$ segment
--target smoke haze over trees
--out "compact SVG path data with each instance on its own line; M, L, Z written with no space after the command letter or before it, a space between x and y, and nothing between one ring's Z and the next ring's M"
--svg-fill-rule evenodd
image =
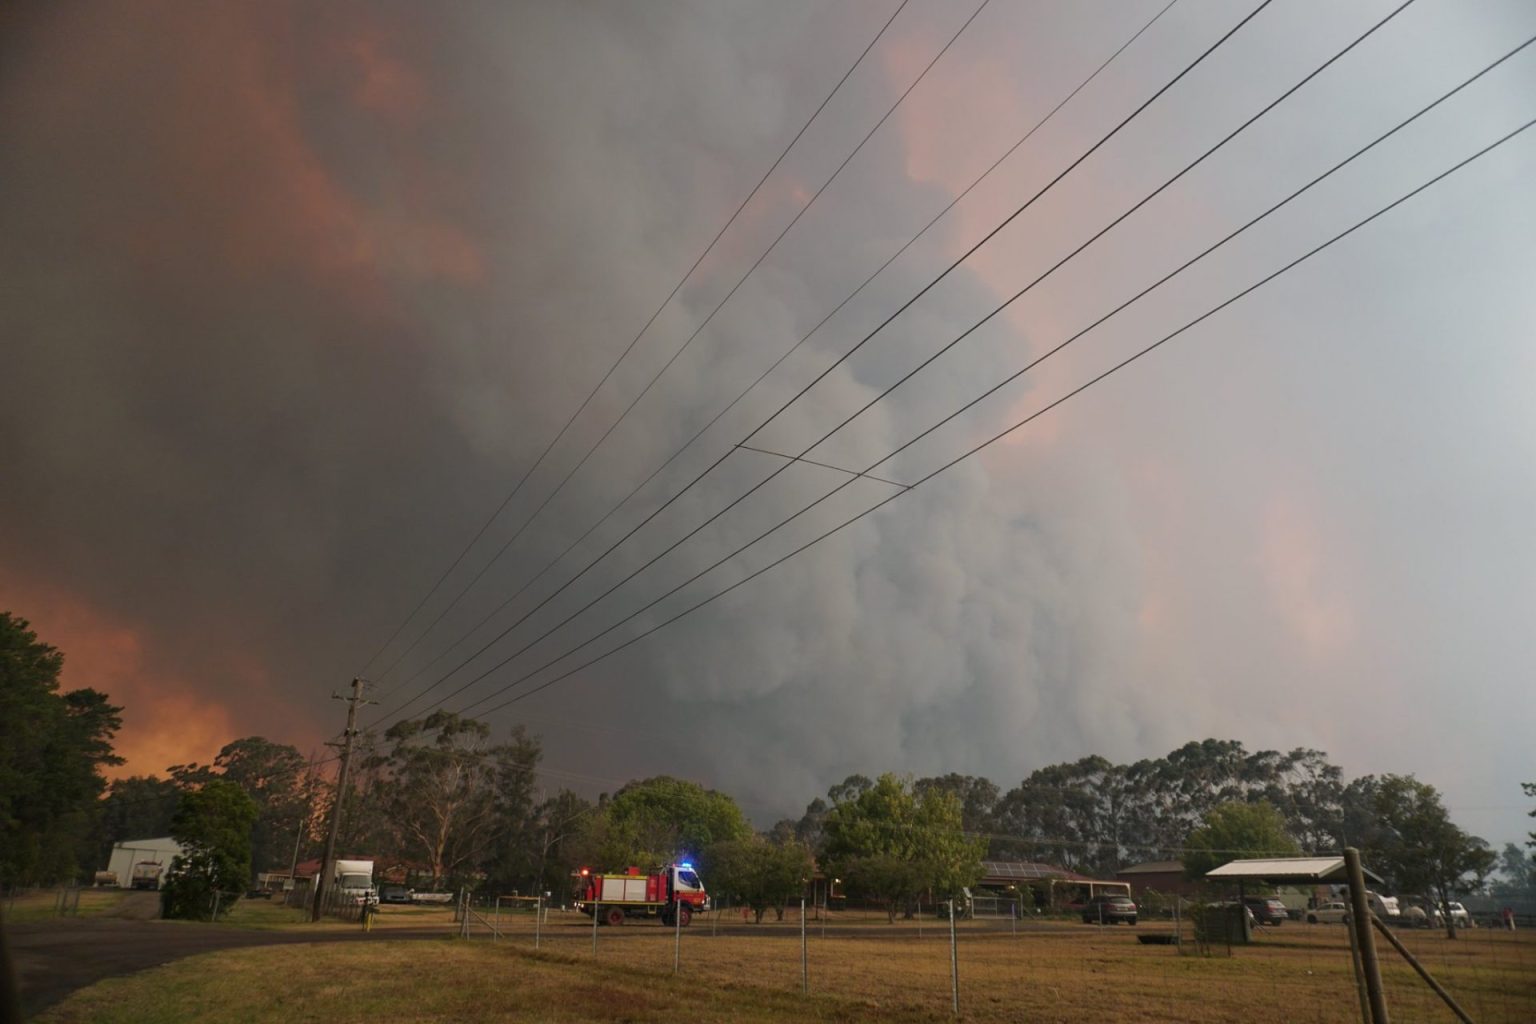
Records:
M1434 786L1392 773L1349 778L1319 750L1251 751L1235 740L1195 740L1159 756L1121 765L1095 754L1037 769L1011 787L961 772L925 777L851 775L809 801L803 814L756 830L733 795L668 775L639 779L592 799L541 781L542 740L519 727L498 736L483 722L444 711L358 736L357 766L343 806L341 851L400 866L422 885L485 884L507 891L564 893L577 867L617 870L696 858L720 868L722 889L761 911L783 905L792 877L805 877L808 863L845 877L848 893L882 899L894 915L922 892L951 893L975 881L982 857L1043 861L1099 878L1144 860L1185 859L1193 871L1222 862L1236 853L1326 852L1354 844L1394 888L1442 899L1481 888L1497 865L1500 892L1529 885L1529 861L1515 843L1499 855L1452 820ZM62 656L8 613L0 617L6 714L0 717L0 807L7 816L2 863L7 884L89 879L113 842L169 833L205 837L192 862L200 878L177 904L196 916L214 887L241 888L256 875L320 853L333 787L293 746L256 736L231 741L209 764L172 765L163 776L129 776L107 785L100 772L116 763L111 740L118 710L90 691L59 694L55 682Z

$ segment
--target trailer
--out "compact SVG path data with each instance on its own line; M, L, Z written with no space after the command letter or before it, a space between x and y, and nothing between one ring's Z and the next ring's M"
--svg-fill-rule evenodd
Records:
M689 863L675 863L649 873L642 873L638 867L631 867L621 874L596 873L584 867L576 875L575 906L581 913L597 916L599 923L616 926L633 917L657 917L667 926L688 926L694 913L709 910L709 897L697 873Z

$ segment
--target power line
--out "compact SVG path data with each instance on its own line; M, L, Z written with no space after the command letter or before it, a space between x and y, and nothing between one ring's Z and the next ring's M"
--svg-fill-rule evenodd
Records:
M434 658L404 680L400 685L407 686L429 670L459 645L511 604L632 500L791 356L798 351L850 302L863 292L867 287L1049 121L1178 2L1170 0L1037 122L1008 148L857 287L792 346L781 355L617 503L516 590ZM683 489L647 516L607 550L592 560L560 589L568 587L635 533L671 505L687 488ZM510 627L514 628L526 619L526 615Z
M521 536L526 528L534 521L584 466L588 460L605 442L684 352L775 249L779 244L879 130L959 38L991 1L983 0L960 26L880 118L866 133L861 140L782 230L771 244L754 262L731 289L714 307L711 311L608 428L588 449L554 489L534 510L514 533L459 593L418 639L417 644L443 618L474 585L512 546ZM392 670L409 651L415 647L415 642L384 671ZM463 636L449 645L449 650L463 640ZM492 615L505 606L505 602L490 614ZM470 632L480 627L478 623Z
M624 649L745 584L922 485L1116 373L1303 262L1346 237L1535 125L1534 118L1380 209L1170 333L997 434L975 446L914 482L909 488L884 499L721 590L601 654L491 708L475 717L483 718L531 696ZM761 536L615 624L555 660L562 660L708 573L757 541ZM549 663L517 679L478 702L503 693L554 663Z
M1268 6L1273 0L1263 0L1259 5L1121 121L957 259L835 362L804 387L769 418L770 422L856 352L957 268L973 254L1005 228L1159 98L1191 72L1224 43ZM518 656L660 559L778 476L784 470L782 466L689 533L550 630L434 704L438 706L488 674ZM426 694L473 661L584 574L586 569L549 595L477 651L427 687L409 702L386 713L382 718L396 713ZM732 447L675 495L595 560L594 565L722 463L736 450ZM759 431L755 430L742 441L749 441Z
M640 340L709 254L836 94L911 0L902 0L849 68L714 237L623 351L497 508L409 614L370 658L359 675L366 675L368 669L388 648L437 591L516 496ZM384 677L441 620L442 614L379 676ZM468 589L468 585L448 607L453 607Z
M848 155L805 205L781 231L777 237L667 361L566 475L455 599L454 604L485 574L520 537L524 531L563 490L596 452L697 338L820 197L931 70L988 4L991 0L983 0L980 4Z

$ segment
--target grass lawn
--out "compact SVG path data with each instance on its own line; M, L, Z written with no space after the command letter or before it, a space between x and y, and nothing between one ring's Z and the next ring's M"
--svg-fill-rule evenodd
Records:
M21 923L56 919L60 890L40 890L18 895L13 899L8 898L3 901L4 920L9 923ZM127 894L126 890L114 888L92 888L78 890L78 908L70 916L89 917L106 915L115 910L123 901Z
M802 997L798 922L787 921L740 934L712 935L701 919L681 937L681 975L673 977L673 932L650 922L601 929L595 957L586 920L556 915L543 933L543 949L532 950L531 918L503 919L504 939L390 941L386 925L369 941L256 948L206 954L83 989L39 1019L52 1022L301 1021L413 1022L488 1019L514 1021L937 1021L950 1019L950 950L944 930L929 923L921 939L908 923L822 937L812 927L808 960L812 996ZM963 1020L978 1021L1102 1022L1115 1021L1221 1022L1259 1018L1326 1024L1360 1019L1343 928L1296 926L1266 931L1259 944L1214 957L1179 956L1172 948L1137 944L1140 929L1064 926L1019 932L971 924L960 935L959 968ZM1408 933L1404 939L1481 1024L1536 1020L1536 934L1480 930L1452 942L1437 932ZM1381 949L1388 998L1396 1019L1429 1022L1454 1019L1390 949Z
M361 929L357 922L326 917L318 922L311 922L309 910L288 907L277 901L261 899L241 899L234 908L221 918L220 924L258 930L289 930L313 932L353 932ZM378 931L440 927L446 934L454 930L452 908L443 906L420 906L393 905L382 907L375 918L374 929Z

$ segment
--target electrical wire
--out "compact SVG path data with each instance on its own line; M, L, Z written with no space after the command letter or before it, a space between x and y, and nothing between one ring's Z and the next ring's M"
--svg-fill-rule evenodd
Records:
M781 355L617 503L516 590L434 658L404 680L401 687L410 685L511 604L632 500L791 356L798 351L850 302L862 294L867 287L1033 136L1178 2L1170 0L1038 121L1008 148L857 287L792 346ZM592 560L561 588L568 587L667 508L686 491L686 487L648 515L609 548Z
M564 436L663 311L707 257L837 93L860 65L911 0L902 0L879 30L754 187L623 351L497 508L409 614L367 661L358 675L368 675L368 670L416 616L518 494L529 479ZM441 619L441 614L378 678L383 678ZM467 587L453 600L455 605Z
M1274 0L1262 0L1261 3L1171 79L1137 107L1113 128L1054 177L985 236L954 261L937 277L931 281L869 333L851 349L804 387L769 418L769 422L801 397L834 369L843 363L904 312L942 281L973 254L1027 210L1051 189L1116 135L1128 124L1191 72L1216 50L1266 8ZM571 583L573 579L535 606L473 654L425 688L408 702L381 715L379 720L400 712L455 674L503 638ZM782 465L778 470L720 511L673 545L621 581L616 586L621 585L681 544L773 479L783 470ZM569 617L514 654L473 679L432 706L437 706L461 692L467 687L519 655L570 620ZM734 446L669 500L668 504L687 492L735 451ZM579 614L604 597L615 588L610 588L575 614ZM749 441L758 432L754 430L744 441ZM658 509L647 521L662 510ZM633 530L619 542L633 534Z
M718 313L745 283L848 165L916 86L991 1L983 1L875 125L779 234L724 297L655 373L643 388L550 492L434 621L430 631L513 545L565 488L699 336ZM399 663L398 657L390 668Z
M1536 125L1536 120L1530 120L1358 222L1192 320L1028 416L935 469L903 490L851 517L718 592L694 604L598 656L560 674L475 716L481 719L536 694L647 637L747 583L924 484L1123 369L1363 227L1452 174ZM749 543L636 612L580 645L585 646L631 619L741 552ZM472 707L532 677L529 673L475 703ZM578 647L561 656L557 661L574 654ZM540 667L535 673L549 667L553 662Z

